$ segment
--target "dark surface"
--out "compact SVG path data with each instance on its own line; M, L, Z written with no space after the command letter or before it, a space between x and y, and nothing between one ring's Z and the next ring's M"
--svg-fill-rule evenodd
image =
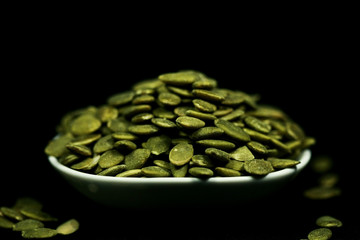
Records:
M108 47L92 49L89 42L54 42L50 40L39 43L24 44L20 39L11 45L2 77L3 83L1 99L2 105L1 123L2 151L0 170L0 205L11 206L19 196L31 196L43 202L46 210L64 221L70 218L77 218L82 228L76 233L63 239L172 239L296 239L305 238L312 229L316 228L315 219L322 215L331 215L343 221L344 227L333 230L333 239L360 239L357 190L359 186L357 170L358 162L358 149L352 146L351 139L358 127L358 111L353 105L356 95L350 72L354 65L340 49L329 50L331 43L318 42L298 45L280 45L275 48L257 46L245 53L242 47L224 44L215 49L205 47L198 51L186 47L182 49L175 47L160 49L151 45L135 44L121 49ZM261 102L279 106L303 127L307 134L317 139L317 145L312 148L314 156L324 154L331 156L336 163L332 171L340 174L340 186L343 192L342 196L330 200L312 201L304 198L302 194L306 188L316 185L318 176L308 168L293 182L276 194L261 200L233 206L216 206L205 208L183 208L177 205L173 208L141 209L113 209L93 203L71 188L50 166L43 150L49 140L56 134L55 129L62 115L71 110L92 105L102 105L110 95L127 89L135 82L167 72L176 71L183 69L195 69L217 79L220 87L238 89L250 93L259 93L262 97ZM17 233L0 229L0 239L21 239Z

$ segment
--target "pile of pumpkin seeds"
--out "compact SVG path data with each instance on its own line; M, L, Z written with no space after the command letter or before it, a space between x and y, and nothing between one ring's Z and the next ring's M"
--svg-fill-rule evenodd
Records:
M15 232L21 232L21 236L26 239L35 238L48 238L53 237L59 234L62 235L68 235L73 233L77 231L79 227L79 222L75 219L71 219L61 224L54 228L45 227L45 224L52 222L56 222L59 220L41 209L44 207L40 202L33 198L27 197L22 197L18 198L14 206L10 207L4 206L0 208L0 228L11 229Z
M218 176L227 177L250 175L265 175L278 170L295 166L300 162L296 159L302 151L315 143L314 138L306 136L301 127L278 108L266 105L258 104L259 95L253 95L237 90L219 88L216 80L196 71L189 70L162 74L156 78L136 83L131 89L111 96L107 99L107 103L98 107L92 106L69 112L62 118L57 130L59 135L44 148L47 155L56 157L63 164L73 169L103 176L128 177L191 177L206 178Z

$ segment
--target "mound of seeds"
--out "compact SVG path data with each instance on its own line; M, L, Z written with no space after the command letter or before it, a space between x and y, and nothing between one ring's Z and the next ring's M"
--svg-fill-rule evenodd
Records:
M258 104L259 96L247 94L241 91L219 88L216 80L196 71L182 71L178 72L162 74L158 78L146 80L135 84L132 89L109 97L106 104L96 107L92 106L66 113L57 129L60 134L45 147L46 155L57 157L61 163L73 169L89 173L105 176L128 177L192 177L207 178L215 176L229 177L247 175L264 175L280 169L293 167L299 163L297 159L302 151L315 143L314 138L307 137L301 127L287 116L283 111L274 107Z
M22 197L17 199L15 205L11 207L3 206L0 209L0 228L11 229L15 232L20 232L22 237L28 239L35 239L48 238L53 237L57 235L67 235L71 234L75 232L79 229L79 222L75 219L71 219L67 221L60 224L56 224L57 228L50 228L44 225L52 224L50 223L55 222L59 220L48 213L43 211L43 206L40 202L33 198L27 197Z

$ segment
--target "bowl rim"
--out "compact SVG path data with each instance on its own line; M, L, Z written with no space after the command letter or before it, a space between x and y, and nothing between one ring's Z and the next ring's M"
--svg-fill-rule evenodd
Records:
M294 175L304 169L306 165L310 162L311 156L311 151L308 149L304 149L300 154L298 158L300 163L293 167L283 169L270 173L265 176L261 177L248 176L228 177L213 177L205 179L202 179L194 177L183 177L179 178L173 177L158 177L150 178L128 177L123 178L111 176L101 176L83 172L72 169L60 163L57 158L53 156L49 156L48 159L51 165L57 170L63 174L73 177L79 178L90 181L96 182L100 181L105 182L134 183L144 184L145 183L203 183L204 181L210 183L229 183L250 182L255 180L262 181L274 180L288 176Z

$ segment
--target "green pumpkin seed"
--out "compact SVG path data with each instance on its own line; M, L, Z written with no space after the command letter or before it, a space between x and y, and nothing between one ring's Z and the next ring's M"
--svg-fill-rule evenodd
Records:
M20 210L21 214L22 214L27 217L33 219L44 222L51 221L57 221L57 218L54 217L47 213L40 210L28 207L29 208L23 208Z
M0 216L0 228L12 229L14 225L14 223L13 222L9 220L4 217Z
M206 155L202 155L198 154L200 155L193 155L192 160L191 159L192 166L196 166L209 168L213 168L215 165L211 159Z
M132 170L128 170L120 173L115 176L117 177L137 177L142 176L142 170L140 169L130 169Z
M229 160L229 162L224 166L227 168L232 169L238 171L243 171L244 169L244 162L239 161L235 160Z
M231 155L228 153L219 149L215 148L208 148L205 150L205 154L209 156L213 159L218 160L218 161L228 163L230 160Z
M224 95L220 94L216 92L202 89L193 89L192 92L193 95L201 99L208 101L216 102L220 102L224 100L226 100L225 99Z
M109 105L116 106L118 106L126 104L130 102L131 102L135 95L135 92L131 91L127 91L125 92L119 93L114 95L110 97L109 97L107 101Z
M256 152L256 153L265 155L269 152L268 151L267 147L260 143L255 141L251 141L247 143L247 147L252 151Z
M116 119L118 115L118 110L115 108L111 106L103 106L98 109L97 114L98 118L103 122L106 122L112 119Z
M108 168L97 173L96 174L100 176L114 176L120 173L125 170L126 166L125 164L120 164L122 165L116 165Z
M101 168L108 168L117 165L123 161L124 159L124 155L119 152L118 151L113 149L113 150L106 151L106 152L101 155L98 163Z
M240 172L233 169L222 167L217 167L216 166L215 171L219 176L226 177L234 177L241 176L241 173Z
M85 114L78 117L72 122L71 127L71 132L76 135L84 135L92 133L99 129L101 126L101 121L93 115L91 114Z
M131 133L127 132L116 132L112 134L112 137L117 140L126 140L133 141L138 140L138 137L135 135Z
M215 120L216 118L215 116L209 113L206 113L193 110L187 110L186 113L187 116L193 117L206 121Z
M71 152L84 156L92 156L92 150L88 147L84 145L81 145L72 143L68 143L66 146L68 150L69 149Z
M160 80L164 83L177 86L191 85L192 84L197 80L199 79L198 75L192 72L189 72L185 71L187 72L182 72L170 73L162 74L157 78Z
M113 135L106 135L98 140L95 144L93 149L94 153L98 154L110 150L114 147L114 140L112 136Z
M169 158L170 162L176 166L181 166L187 164L191 159L193 155L194 151L194 149L192 145L187 143L180 143L178 144L172 148L169 154Z
M206 139L217 138L221 136L224 132L225 131L217 127L208 126L210 127L204 127L199 129L192 133L191 138L197 140Z
M186 116L181 116L176 119L176 123L180 126L186 129L192 129L192 130L201 128L205 126L205 122L197 118Z
M231 122L221 119L216 119L215 121L214 119L214 124L219 128L223 130L224 130L225 134L234 139L237 140L244 142L246 142L250 141L250 136L241 128L236 126Z
M39 228L43 228L44 226L44 224L40 221L32 219L26 219L21 221L20 221L13 226L13 231L24 231Z
M185 177L188 171L188 169L189 165L187 164L182 166L178 166L180 167L173 165L175 164L170 163L170 169L173 176L174 177Z
M233 143L228 141L223 140L211 139L206 139L202 140L196 141L196 143L204 147L211 148L215 148L227 151L232 149L236 147L237 146Z
M118 149L120 151L127 152L135 150L137 147L137 145L133 142L129 140L119 140L114 143L114 148Z
M143 174L144 175L148 177L169 177L171 176L171 172L168 170L164 168L157 166L149 166L141 169Z
M166 106L176 106L180 104L181 103L181 99L178 95L171 93L167 92L163 92L159 94L158 98L159 102L165 105Z
M57 231L53 229L47 228L35 228L37 229L25 230L27 231L22 231L22 237L27 239L44 238L48 238L53 237L57 235Z
M308 239L311 240L327 240L331 238L332 236L332 231L330 229L326 228L319 228L311 231L308 235Z
M318 187L313 187L308 189L304 191L304 196L307 198L316 200L327 199L328 199L342 195L341 194L341 189L334 187L330 188L321 186L316 186Z
M50 156L59 157L63 155L68 152L68 149L66 147L66 146L72 139L73 138L69 135L62 135L49 142L45 149L45 153Z
M176 128L176 124L173 122L167 119L161 118L153 118L152 117L151 122L158 127L163 128L169 129L170 128Z
M129 126L128 129L129 132L138 135L150 135L158 132L159 130L159 128L153 125L149 124L146 124L142 125L137 125Z
M263 159L252 159L254 160L245 161L244 166L245 171L253 175L266 175L274 171L274 169L271 164L270 162L266 161Z
M151 152L149 149L140 148L135 150L129 154L125 156L125 162L126 168L127 170L138 169L142 168L150 156Z
M248 126L256 131L263 133L269 133L271 130L272 129L270 124L268 124L256 118L251 116L247 116L244 120L245 122Z
M150 150L152 154L157 155L161 155L159 154L166 153L170 148L171 142L171 138L165 135L161 135L159 136L155 136L148 139L143 145L143 147Z
M277 169L281 169L293 167L300 163L300 161L289 159L284 159L271 157L267 159L272 165L273 167Z
M244 161L253 160L255 158L253 154L248 148L247 146L243 146L238 148L232 152L230 154L231 159L233 159L239 161Z
M82 161L78 163L71 165L71 168L77 170L87 171L92 169L95 168L99 161L100 157L100 155L98 155L94 157L89 157Z
M0 210L4 216L5 216L12 219L19 221L24 219L24 216L18 211L14 209L6 207L1 207Z
M217 110L217 106L216 105L209 102L205 101L201 99L195 99L191 101L194 103L192 104L196 107L195 108L202 112L204 112L211 113L216 111Z
M57 233L63 235L69 235L75 232L79 229L79 222L75 219L71 219L63 223L56 228Z
M335 227L340 227L344 224L341 221L331 216L325 215L326 216L322 216L318 218L317 217L316 223L318 226L323 227L328 227L326 228Z
M137 96L132 100L132 104L137 105L146 104L150 104L154 102L155 102L155 97L151 95L144 94L144 95Z
M211 169L202 167L193 167L189 169L189 174L195 177L202 178L208 178L213 176L214 174L214 173Z
M154 117L153 114L149 113L142 113L138 114L132 117L131 120L132 123L142 123L152 119Z

